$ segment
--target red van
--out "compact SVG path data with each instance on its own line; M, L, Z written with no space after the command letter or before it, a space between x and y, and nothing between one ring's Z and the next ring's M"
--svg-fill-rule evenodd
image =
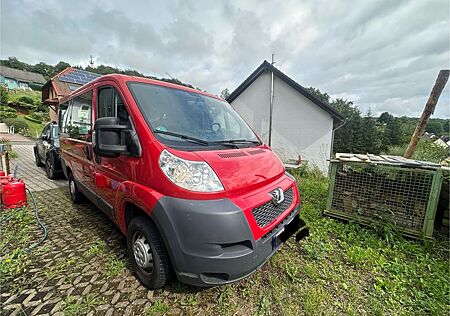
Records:
M119 75L108 75L99 78L77 90L60 102L59 117L62 169L69 180L70 195L74 203L80 203L84 195L106 214L126 236L131 260L138 278L147 288L154 289L164 286L174 273L181 282L197 286L211 286L233 282L251 274L268 260L285 240L300 230L304 224L299 218L300 198L294 178L286 172L280 160L258 137L229 104L219 97L182 86L148 79ZM298 240L304 235L297 233Z

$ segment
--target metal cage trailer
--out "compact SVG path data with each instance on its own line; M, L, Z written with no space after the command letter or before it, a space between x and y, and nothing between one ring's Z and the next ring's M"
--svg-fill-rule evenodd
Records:
M331 217L355 221L362 224L372 224L393 225L406 236L417 238L423 237L432 238L436 213L442 182L442 168L439 164L408 159L401 157L384 155L378 156L369 154L365 155L348 154L338 153L335 159L331 159L329 172L330 180L327 203L325 214Z

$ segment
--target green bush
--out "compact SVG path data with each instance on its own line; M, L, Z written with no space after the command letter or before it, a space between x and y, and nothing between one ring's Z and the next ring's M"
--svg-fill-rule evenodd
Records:
M9 96L7 89L2 86L0 86L0 106L6 106L8 104Z
M2 120L6 118L13 118L17 117L17 111L14 109L10 107L6 106L0 106L0 120Z
M25 121L17 119L18 118L6 118L8 119L4 119L4 123L8 126L14 126L16 130L19 129L23 128L27 128L29 127L27 123Z
M435 144L431 141L426 140L422 140L418 143L412 158L412 159L433 162L438 163L442 160L447 158L449 155L449 151L448 149ZM403 144L405 145L395 146L389 147L387 154L397 156L402 156L405 154L408 144Z
M17 101L21 103L24 103L30 105L34 105L34 101L31 97L27 96L23 96L19 97Z
M442 160L446 159L449 155L449 149L437 145L430 141L422 141L418 143L418 144L412 158L417 160L428 161L438 163Z
M38 116L37 117L33 117L30 115L25 115L24 118L32 122L39 123L39 124L42 123L42 118ZM30 113L33 114L35 113Z
M20 134L24 136L30 136L30 128L26 121L22 120L18 118L6 118L2 121L8 126L14 126L15 132Z

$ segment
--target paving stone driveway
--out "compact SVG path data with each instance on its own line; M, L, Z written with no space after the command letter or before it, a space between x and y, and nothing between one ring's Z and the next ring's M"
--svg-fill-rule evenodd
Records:
M156 301L172 304L197 291L175 281L163 290L149 291L138 282L129 266L129 262L126 251L126 240L113 223L98 209L90 203L75 205L71 202L67 187L51 189L65 185L67 181L53 181L46 179L44 171L33 165L31 145L15 145L14 149L18 152L19 157L12 165L19 164L19 175L34 192L41 218L49 231L48 239L29 255L30 262L25 271L3 282L0 293L0 315L121 315L142 315ZM188 314L203 314L211 303L206 306L197 305L192 306ZM75 307L79 303L86 308L70 313L70 306ZM170 314L187 314L183 310L175 307Z
M40 168L36 166L34 158L33 148L33 144L13 144L13 150L17 153L18 157L16 159L12 159L10 165L11 172L13 172L17 165L17 176L25 181L27 187L32 191L43 191L62 187L67 186L67 180L63 179L51 180L47 178L44 168Z
M62 313L65 306L64 302L69 295L75 300L81 297L90 295L97 298L97 302L95 310L98 314L117 315L138 315L151 305L153 293L142 287L127 267L111 276L110 265L118 262L127 266L128 262L126 251L125 239L115 226L92 204L73 205L70 199L66 189L54 189L46 192L42 191L35 194L42 219L49 229L48 239L38 248L34 251L31 265L26 272L15 279L8 282L3 286L0 295L3 315L34 315ZM93 253L92 249L101 244L100 251Z

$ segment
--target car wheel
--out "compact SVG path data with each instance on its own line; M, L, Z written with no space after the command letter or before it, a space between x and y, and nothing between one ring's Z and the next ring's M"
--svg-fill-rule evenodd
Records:
M36 149L34 149L35 161L35 163L37 167L41 167L45 165L41 162L41 161L39 157L39 154L38 154Z
M48 178L51 179L56 179L58 175L55 169L54 159L52 155L50 155L46 158L45 165L45 170Z
M131 260L137 276L140 282L146 287L152 290L161 288L168 283L172 276L172 269L168 255L163 241L158 230L150 219L143 217L136 217L129 223L127 231L127 244Z
M69 192L73 203L78 204L82 202L83 202L83 198L84 198L82 194L78 189L76 184L72 173L69 173L68 179L69 183Z

